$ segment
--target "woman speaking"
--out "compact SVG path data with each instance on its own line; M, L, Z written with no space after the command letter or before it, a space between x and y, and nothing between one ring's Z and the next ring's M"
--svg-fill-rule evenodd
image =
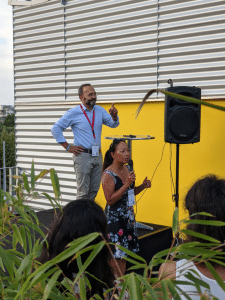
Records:
M113 253L123 275L125 274L126 266L126 261L123 257L127 256L125 252L119 249L116 245L120 245L135 253L139 251L138 237L133 206L135 203L135 195L139 194L143 189L151 187L151 182L146 177L141 185L137 187L134 186L135 180L135 173L131 171L128 165L125 165L129 162L130 154L129 149L124 139L114 139L105 155L103 166L102 186L107 203L106 208L106 212L109 238L111 242L115 243L115 247L112 248ZM118 270L113 262L112 263L114 270Z

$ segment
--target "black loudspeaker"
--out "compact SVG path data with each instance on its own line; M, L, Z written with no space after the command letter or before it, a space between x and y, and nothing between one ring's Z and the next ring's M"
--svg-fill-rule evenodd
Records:
M165 128L164 131L164 136L165 142L173 143L178 144L184 144L195 143L200 141L200 124L201 110L201 106L193 103L188 102L167 96L165 96L165 105L164 124ZM165 89L168 91L198 99L201 100L201 89L196 87L180 86L172 87Z

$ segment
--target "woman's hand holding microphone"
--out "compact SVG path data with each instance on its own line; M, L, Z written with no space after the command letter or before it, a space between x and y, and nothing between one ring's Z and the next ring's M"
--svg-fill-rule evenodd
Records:
M135 171L131 171L128 176L125 182L124 183L125 187L128 188L131 184L135 182L136 176L134 172ZM151 181L147 179L147 175L146 177L143 181L143 183L138 187L142 189L140 191L138 191L138 193L142 190L143 190L147 188L151 188Z
M124 184L127 188L133 183L135 182L136 176L134 172L135 171L131 171L128 176Z

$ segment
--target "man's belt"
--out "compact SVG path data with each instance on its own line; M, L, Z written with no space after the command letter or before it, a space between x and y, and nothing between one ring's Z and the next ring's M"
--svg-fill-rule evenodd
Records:
M83 152L87 153L92 154L92 149L88 149L84 148L83 149L82 148ZM101 149L99 149L99 153L101 153Z

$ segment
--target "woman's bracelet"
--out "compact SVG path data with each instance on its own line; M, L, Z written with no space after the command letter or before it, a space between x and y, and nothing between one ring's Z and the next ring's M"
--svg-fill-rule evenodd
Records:
M66 151L68 151L70 147L70 145L68 145L66 149Z

